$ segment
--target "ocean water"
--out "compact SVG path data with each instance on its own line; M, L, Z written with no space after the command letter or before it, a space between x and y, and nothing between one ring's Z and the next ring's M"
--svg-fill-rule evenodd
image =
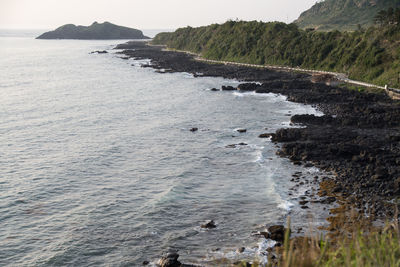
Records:
M164 251L178 250L182 261L212 265L213 259L226 258L234 259L260 257L258 248L265 246L265 242L251 235L253 231L268 224L283 223L290 212L296 213L298 209L295 196L288 196L291 175L298 170L314 175L318 170L294 166L286 159L276 156L277 146L267 139L258 138L259 134L289 126L290 114L320 114L312 107L289 102L281 95L228 92L211 92L209 88L238 84L238 81L204 77L196 78L186 73L160 74L151 69L139 67L144 61L123 60L111 50L106 54L88 54L92 51L110 49L120 41L37 40L25 35L9 34L0 38L0 266L140 266L144 260L155 262ZM212 218L218 226L212 230L202 230L199 225ZM246 247L246 253L240 255L234 251L239 247ZM242 142L249 145L230 148L226 146ZM237 128L247 128L247 133L237 133ZM199 127L199 132L188 131L193 127Z

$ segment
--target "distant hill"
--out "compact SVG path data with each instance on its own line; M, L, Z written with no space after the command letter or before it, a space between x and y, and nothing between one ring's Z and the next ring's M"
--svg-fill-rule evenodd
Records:
M308 10L302 13L298 19L293 22L302 28L314 28L320 30L352 30L357 29L358 25L365 26L372 26L375 15L381 10L386 10L391 7L395 8L400 6L400 0L323 0L325 1L320 1Z
M100 23L95 22L89 26L78 26L71 24L67 24L56 29L56 30L44 33L36 39L81 39L85 40L106 39L149 39L149 37L143 35L142 31L135 29L116 25L108 22Z

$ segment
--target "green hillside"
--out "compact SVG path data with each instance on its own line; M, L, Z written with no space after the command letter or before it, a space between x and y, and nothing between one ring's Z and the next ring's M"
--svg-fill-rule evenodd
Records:
M298 28L295 24L273 23L234 21L229 21L221 25L215 24L208 26L195 28L189 27L179 29L172 33L160 33L153 40L153 44L164 44L171 48L201 53L204 58L259 64L269 64L282 65L333 71L347 73L350 78L374 83L382 85L388 84L393 87L399 87L400 57L400 27L396 25L388 25L380 27L372 27L365 31L344 32L334 31L330 32L306 31Z
M314 28L320 30L353 30L357 29L359 23L362 26L367 27L373 24L373 19L380 10L386 10L391 7L393 8L400 7L400 0L327 0L323 1L320 1L308 10L302 13L298 19L294 22L302 28Z

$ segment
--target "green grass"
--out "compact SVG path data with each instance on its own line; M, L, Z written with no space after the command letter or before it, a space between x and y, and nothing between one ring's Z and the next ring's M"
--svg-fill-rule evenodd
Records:
M364 234L360 232L354 237L348 240L344 240L337 249L328 250L327 254L317 261L315 266L324 266L328 267L332 266L353 266L357 267L362 266L368 267L383 266L400 266L400 239L397 231L386 231L382 233L377 232L368 234Z
M277 266L286 267L336 267L340 266L349 267L389 267L400 266L400 238L397 224L388 226L381 230L368 233L363 233L362 231L358 231L349 236L345 236L335 241L331 241L324 237L316 235L310 238L298 238L290 239L288 234L286 234L283 251L280 252L281 258ZM243 262L235 266L245 267L247 263ZM257 267L260 266L256 261L251 266ZM267 266L276 266L271 263Z

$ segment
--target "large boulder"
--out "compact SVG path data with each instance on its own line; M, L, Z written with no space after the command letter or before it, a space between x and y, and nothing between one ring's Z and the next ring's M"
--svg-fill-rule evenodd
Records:
M273 225L268 228L269 236L269 238L273 240L279 242L283 242L284 240L286 228L282 225Z
M214 221L213 220L209 220L211 221L208 221L200 226L202 227L200 228L211 229L216 228L216 225Z
M178 267L182 266L182 263L178 261L179 255L179 254L175 252L170 252L172 253L167 253L166 255L162 256L162 258L158 261L158 265L161 267Z

